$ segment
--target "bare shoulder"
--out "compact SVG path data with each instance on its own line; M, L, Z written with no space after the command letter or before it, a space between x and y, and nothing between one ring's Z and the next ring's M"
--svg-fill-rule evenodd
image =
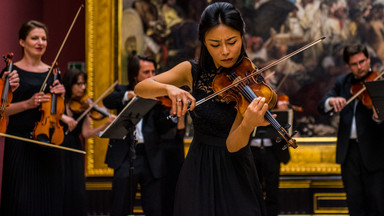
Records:
M188 85L189 87L192 83L192 76L191 72L192 66L190 62L186 61L180 63L171 69L154 77L153 79L160 82L165 83L172 84L178 86Z

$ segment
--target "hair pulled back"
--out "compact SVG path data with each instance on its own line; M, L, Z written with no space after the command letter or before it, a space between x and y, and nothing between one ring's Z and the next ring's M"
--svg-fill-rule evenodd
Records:
M19 39L26 40L27 35L28 37L29 32L36 28L43 28L47 36L48 34L48 30L46 26L46 25L41 22L33 20L31 20L23 24L19 30Z
M199 64L201 68L210 68L214 65L211 57L205 44L205 36L208 31L214 27L219 26L217 25L223 24L236 30L239 31L241 36L243 37L245 33L245 24L243 19L240 13L232 4L225 2L217 2L208 6L203 12L201 16L199 27L199 39L201 43L201 51L200 55ZM242 48L241 55L245 55L244 42Z

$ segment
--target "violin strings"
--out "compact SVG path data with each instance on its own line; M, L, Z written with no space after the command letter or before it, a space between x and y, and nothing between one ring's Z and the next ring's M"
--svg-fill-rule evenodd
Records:
M237 84L239 85L235 87L239 90L239 91L243 93L243 94L249 102L253 101L253 99L257 98L257 95L252 91L251 91L249 86L244 83L244 81L242 81ZM281 126L273 117L272 114L268 111L267 111L265 116L266 118L276 130L278 130L282 127ZM232 73L230 76L230 77L233 81L237 76L237 74L236 73ZM241 88L237 87L240 86Z

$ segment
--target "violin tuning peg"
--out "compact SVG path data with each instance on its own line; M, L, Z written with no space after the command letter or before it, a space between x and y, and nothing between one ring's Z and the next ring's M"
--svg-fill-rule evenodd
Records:
M286 131L287 130L291 127L291 125L287 123L287 125L286 123L284 127Z
M281 142L281 138L279 137L276 138L276 143L280 143Z

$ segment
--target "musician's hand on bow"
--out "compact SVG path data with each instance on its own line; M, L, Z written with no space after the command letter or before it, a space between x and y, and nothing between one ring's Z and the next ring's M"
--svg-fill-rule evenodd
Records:
M335 112L340 112L346 105L346 99L342 97L331 97L330 99L329 97L329 102L328 102L331 107L333 107Z
M188 92L182 89L172 85L168 85L167 88L168 97L171 99L172 103L171 111L171 115L175 115L179 117L186 114L185 113L189 110L187 109L192 110L195 108L196 104L196 99Z

